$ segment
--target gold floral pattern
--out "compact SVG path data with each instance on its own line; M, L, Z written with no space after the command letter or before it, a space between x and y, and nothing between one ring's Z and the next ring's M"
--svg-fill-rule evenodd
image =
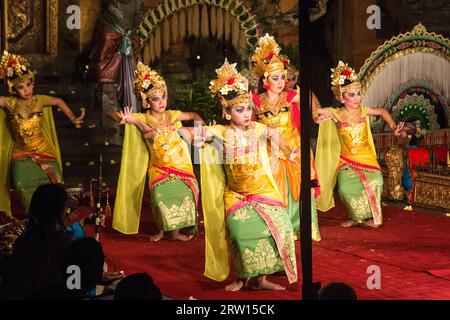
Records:
M44 101L49 101L45 96L33 96L30 100L24 100L15 98L5 98L10 123L10 127L14 143L13 154L17 154L33 152L45 153L52 155L53 151L43 134L42 130L43 106Z
M246 206L236 210L232 213L230 218L236 215L242 216L245 211L247 219L241 220L233 219L239 223L239 229L248 226L253 228L245 231L257 235L252 240L240 235L239 231L234 232L233 226L230 232L231 237L230 246L234 263L240 277L245 278L274 273L284 271L284 266L280 258L280 254L270 231L255 209L250 206ZM258 203L270 217L276 228L281 236L284 246L289 255L292 265L296 271L295 247L292 226L285 208ZM255 222L260 220L260 224Z
M169 209L163 201L158 201L157 207L160 213L159 217L161 229L165 231L175 230L181 228L191 226L195 224L195 219L196 207L194 201L188 196L186 196L181 205L177 205L173 204Z
M251 218L249 214L248 214L246 210L237 209L233 214L231 218L238 221L243 221L247 220Z

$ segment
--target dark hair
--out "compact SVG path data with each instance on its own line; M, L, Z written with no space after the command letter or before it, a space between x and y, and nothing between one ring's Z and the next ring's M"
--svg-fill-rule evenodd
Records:
M233 99L239 96L240 94L234 90L230 90L227 94L224 95L220 94L224 99L228 101Z
M65 227L63 221L63 216L66 206L68 195L64 187L60 184L46 184L38 187L33 194L30 204L27 221L27 230L42 240L59 232L64 232Z
M118 283L116 287L114 296L114 300L162 300L162 295L159 288L155 285L151 276L146 273L137 273L126 277Z
M259 78L258 85L258 94L259 94L263 93L267 91L268 90L264 88L263 85L263 78L261 78L263 77Z
M104 253L101 245L98 241L91 237L87 237L79 239L72 242L65 254L62 265L62 272L65 284L68 276L71 276L67 272L67 267L74 265L79 267L81 271L81 288L79 294L85 294L94 288L101 281L103 273L104 257Z
M344 283L340 282L332 282L328 284L323 288L322 288L319 294L319 300L357 300L357 296L355 290L350 286Z

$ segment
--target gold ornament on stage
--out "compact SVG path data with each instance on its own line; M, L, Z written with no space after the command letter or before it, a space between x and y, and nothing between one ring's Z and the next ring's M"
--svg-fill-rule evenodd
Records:
M216 79L211 81L209 88L212 96L217 96L220 100L223 110L223 118L225 115L225 108L238 106L252 104L252 95L248 91L248 79L236 70L236 63L230 64L226 58L224 64L220 68L215 70L217 75ZM231 92L234 92L239 95L229 100L227 100L223 97L227 95Z
M339 61L338 66L330 71L332 72L331 76L331 80L332 90L337 100L340 101L342 98L342 94L349 91L354 90L361 90L361 84L358 80L355 70L342 61Z
M0 65L0 78L6 81L8 85L9 93L12 93L14 84L26 81L30 78L34 81L34 72L29 69L30 65L26 58L19 55L11 54L4 50Z
M264 83L267 84L267 77L272 73L276 71L285 71L285 70L289 63L289 60L286 56L280 55L280 48L273 36L266 33L266 35L260 38L255 52L251 58L252 62L252 70L253 74L259 78L264 77Z
M107 189L106 192L107 192L106 194L106 198L105 215L106 217L110 217L112 215L111 210L111 208L109 202L109 189Z
M141 96L144 100L161 94L162 93L167 93L167 87L165 81L162 76L157 73L157 72L141 62L138 62L135 72L135 79L134 83L135 93Z

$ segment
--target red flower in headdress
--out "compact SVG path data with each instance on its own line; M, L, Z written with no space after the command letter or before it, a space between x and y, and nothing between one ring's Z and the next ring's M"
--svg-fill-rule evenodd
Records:
M150 74L148 73L146 73L144 77L144 79L149 79L150 78Z
M352 73L352 72L348 70L344 70L341 74L347 77L351 75Z
M17 64L16 60L12 60L8 63L8 67L10 68Z
M266 55L265 59L266 61L270 61L273 57L274 56L274 52L272 51L271 51Z
M285 60L284 58L283 63L285 66L288 65L289 62L286 58Z
M227 80L227 84L230 85L232 85L235 81L235 79L231 77Z

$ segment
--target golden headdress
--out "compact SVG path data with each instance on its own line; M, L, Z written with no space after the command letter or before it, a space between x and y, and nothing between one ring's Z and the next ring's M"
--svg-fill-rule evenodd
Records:
M283 71L289 63L289 59L286 57L280 54L280 48L279 46L273 37L266 33L266 35L260 38L255 52L251 58L252 60L252 72L259 78L264 77L264 82L267 83L267 78L272 72L280 70Z
M141 62L138 62L135 72L135 77L134 86L136 95L140 95L143 99L150 98L158 94L162 91L167 92L167 87L165 82L162 76L160 76L157 72Z
M16 83L25 81L29 78L34 79L34 72L29 69L30 65L26 58L22 56L8 53L8 52L4 50L0 65L0 78L6 81L8 85L9 91L11 94L13 91L13 85Z
M332 72L331 76L331 80L332 90L337 100L340 101L343 93L354 89L361 90L361 84L358 80L355 70L342 61L339 61L338 66L330 71Z
M226 107L232 107L244 104L252 104L252 95L248 91L248 79L236 70L236 63L230 64L225 57L225 62L220 68L215 70L217 75L216 79L211 81L209 88L212 96L217 96L220 100L223 110L224 116ZM227 100L223 97L234 91L238 96L232 99Z

